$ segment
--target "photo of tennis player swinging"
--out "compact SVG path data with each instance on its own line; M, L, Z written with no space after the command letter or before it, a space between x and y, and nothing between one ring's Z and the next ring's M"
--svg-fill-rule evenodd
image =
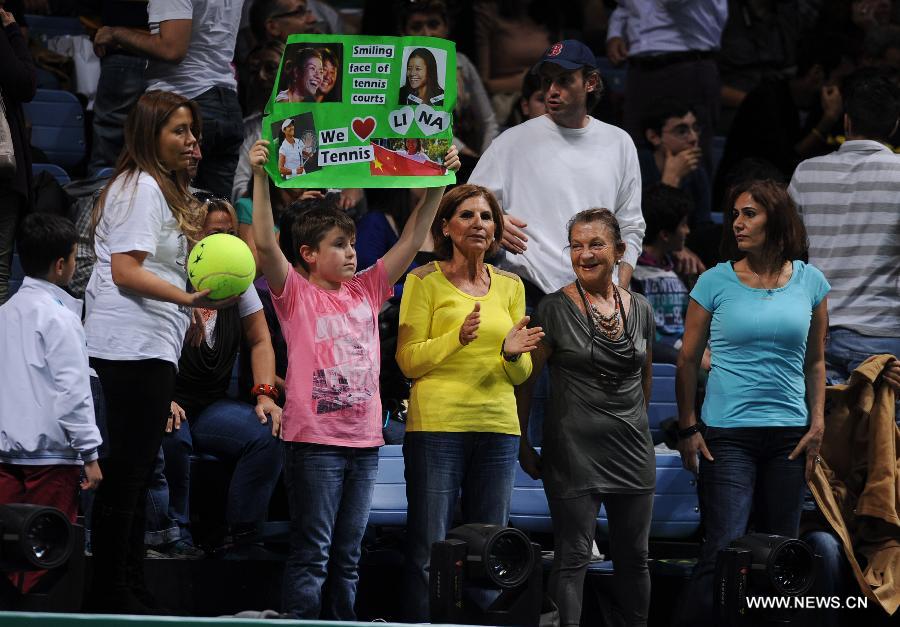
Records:
M283 180L288 180L297 176L309 173L319 169L317 158L317 137L312 113L308 112L273 123L272 132L273 137L280 136L278 151L278 168Z

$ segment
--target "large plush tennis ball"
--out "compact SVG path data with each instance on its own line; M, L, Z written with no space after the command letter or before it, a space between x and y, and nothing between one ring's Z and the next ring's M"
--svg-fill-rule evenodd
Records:
M256 268L253 256L248 246L240 238L224 233L209 235L197 243L190 253L187 266L189 280L197 291L210 290L209 298L218 300L241 294L250 286L255 277Z

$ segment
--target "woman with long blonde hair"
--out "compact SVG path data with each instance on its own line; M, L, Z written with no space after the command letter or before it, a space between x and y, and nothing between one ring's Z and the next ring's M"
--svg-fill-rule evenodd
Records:
M96 494L92 517L93 589L89 604L94 611L143 614L152 613L154 604L143 583L144 498L169 413L180 352L193 307L220 308L232 305L236 300L211 301L205 292L187 293L185 268L189 242L200 232L200 205L188 192L188 171L201 123L197 105L181 96L161 90L145 92L129 115L124 128L125 144L113 177L95 205L93 218L96 261L87 289L85 329L89 356L103 389L107 413L106 457L100 461L106 481Z

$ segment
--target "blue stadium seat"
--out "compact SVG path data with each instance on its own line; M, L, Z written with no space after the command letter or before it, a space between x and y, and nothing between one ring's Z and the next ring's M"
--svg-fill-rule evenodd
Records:
M64 35L87 35L86 30L78 18L74 17L44 16L45 15L26 14L25 21L28 26L30 35L45 42L49 38Z
M541 480L534 480L523 471L518 464L510 503L510 526L529 532L552 533L552 525L547 498Z
M677 417L677 405L675 391L675 377L676 367L672 364L654 363L652 369L653 379L651 397L648 412L650 429L654 444L660 444L663 440L663 435L660 426L661 422L670 417Z
M113 167L104 167L94 171L92 175L94 179L106 179L110 178L113 174L115 170Z
M407 504L402 445L384 445L379 451L379 464L369 518L369 525L378 526L405 526L407 518Z
M680 456L676 451L666 452L656 451L656 488L650 534L652 540L667 540L688 538L695 534L699 527L699 506L694 476L682 468ZM532 479L518 466L510 506L510 525L523 531L546 533L553 532L547 499L541 481ZM608 535L608 522L605 507L601 507L598 519L598 529L604 535Z
M32 166L33 175L37 176L41 172L46 172L53 176L61 186L70 183L70 178L67 172L61 167L55 164L49 164L37 163Z
M680 455L675 451L664 453L657 449L656 460L656 483L650 532L650 538L654 540L672 540L689 538L697 532L700 520L699 505L694 475L682 467ZM609 527L605 507L601 506L599 518L599 530L607 536Z
M45 152L50 162L65 168L70 168L78 164L84 159L86 152L84 121L84 113L81 103L75 95L67 91L38 89L32 102L23 105L27 117L32 123L32 144Z

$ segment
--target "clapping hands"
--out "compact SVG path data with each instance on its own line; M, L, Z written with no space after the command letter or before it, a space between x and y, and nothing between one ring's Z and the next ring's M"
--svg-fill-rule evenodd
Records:
M504 356L515 356L535 350L544 334L541 327L527 328L530 317L525 315L516 325L514 325L505 338L503 343L502 350Z

